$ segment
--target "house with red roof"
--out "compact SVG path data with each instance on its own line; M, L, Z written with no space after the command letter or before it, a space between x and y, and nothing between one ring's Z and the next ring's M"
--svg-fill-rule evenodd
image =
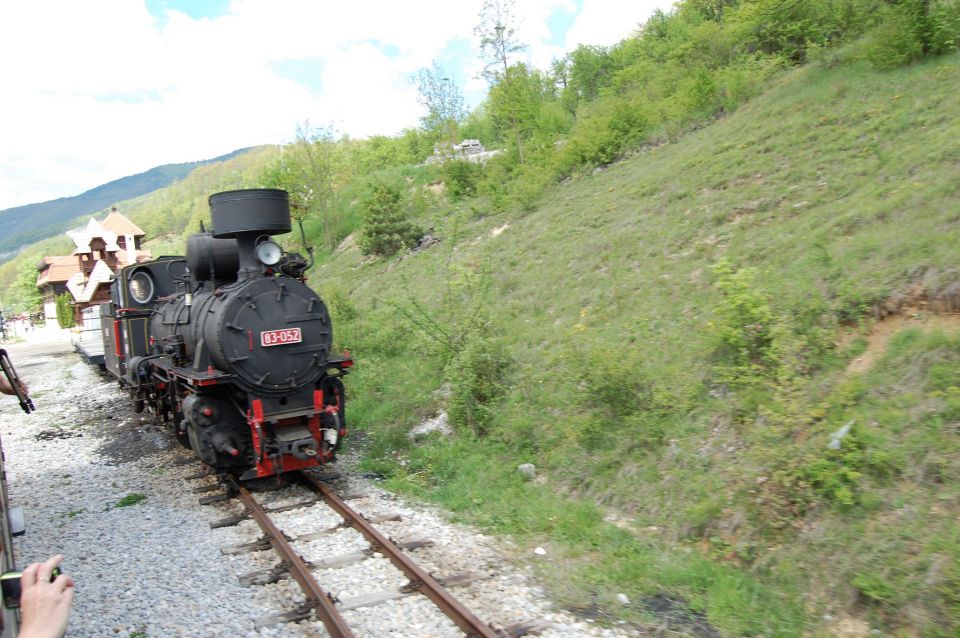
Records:
M102 222L92 217L85 227L66 232L76 245L72 255L44 257L37 266L39 272L37 282L43 301L45 319L56 319L56 297L67 292L73 297L76 318L80 317L84 308L96 305L109 299L109 286L117 270L128 265L150 259L150 252L140 247L145 232L114 208Z

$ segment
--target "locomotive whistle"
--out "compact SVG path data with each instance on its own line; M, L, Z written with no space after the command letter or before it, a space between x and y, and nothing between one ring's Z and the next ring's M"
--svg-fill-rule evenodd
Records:
M21 407L25 413L29 413L35 410L34 404L29 396L21 382L5 349L0 349L0 367L17 396Z

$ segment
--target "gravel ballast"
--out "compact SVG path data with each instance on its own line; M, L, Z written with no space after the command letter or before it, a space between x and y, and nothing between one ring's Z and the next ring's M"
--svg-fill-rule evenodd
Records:
M5 345L22 379L28 384L37 410L26 416L13 397L1 396L2 435L11 505L23 508L28 532L14 541L18 568L61 552L64 570L76 580L76 598L68 629L68 636L327 636L320 622L313 620L254 628L257 619L291 610L303 596L291 579L264 586L242 587L236 577L272 567L278 560L271 551L222 556L221 548L256 540L260 533L253 522L212 531L210 523L242 510L236 501L202 507L192 490L214 479L185 480L202 466L175 462L188 454L163 427L132 411L132 404L108 376L82 362L58 332L36 333L28 343ZM398 512L403 520L378 524L379 530L399 541L430 540L435 545L412 552L415 561L438 576L479 571L488 577L450 591L477 616L498 626L542 618L553 625L539 635L551 638L582 636L613 637L627 634L602 628L551 607L527 566L507 561L504 543L445 520L441 512L396 498L350 469L350 463L338 465L337 492L360 495L349 504L368 516ZM358 637L442 637L463 635L423 596L415 595L343 612ZM376 555L344 568L317 570L314 575L323 587L343 600L405 584L405 579L384 557ZM294 546L308 561L365 550L367 544L351 528ZM323 505L273 515L275 522L291 536L326 529L338 523L339 518ZM303 499L298 487L257 493L260 502L275 504Z

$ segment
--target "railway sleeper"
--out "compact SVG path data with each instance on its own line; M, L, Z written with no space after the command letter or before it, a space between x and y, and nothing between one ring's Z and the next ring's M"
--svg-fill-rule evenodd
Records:
M423 585L409 584L397 589L384 590L338 600L337 609L341 611L376 605L391 600L417 593ZM472 572L443 577L439 577L435 579L441 586L450 588L462 586L491 577L488 573L478 572Z
M529 635L539 635L544 631L548 629L552 626L551 622L544 619L538 619L514 624L507 627L502 630L498 630L497 634L510 638L518 638Z
M330 569L341 568L364 560L372 556L374 551L369 549L363 551L337 555L313 561L304 560L304 564L311 570ZM259 586L274 583L289 578L289 564L281 562L265 572L261 571L249 573L238 577L240 584L246 586ZM434 542L426 539L397 544L398 548L410 551L424 547L433 546Z
M212 522L210 525L211 529L227 527L236 525L250 518L250 512L245 512ZM309 507L317 503L318 499L312 499L286 505L269 507L263 507L264 511L270 513L276 513L298 509Z
M271 546L269 538L262 537L253 542L230 546L221 549L222 555L231 555L270 550ZM309 542L335 533L343 528L342 524L329 528L293 537L283 534L289 542ZM402 515L398 513L388 513L381 515L375 516L368 520L373 523L378 523L402 520ZM250 517L243 515L238 515L238 517L231 517L217 522L229 521L229 525L234 525ZM244 516L235 522L234 518Z
M315 605L305 601L303 604L288 612L264 617L255 621L253 626L256 630L276 624L290 622L295 622L305 620L311 618L314 614Z

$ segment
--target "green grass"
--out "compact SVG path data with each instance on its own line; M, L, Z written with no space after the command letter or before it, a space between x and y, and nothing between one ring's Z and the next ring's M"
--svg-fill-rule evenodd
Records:
M955 55L888 73L855 64L833 68L807 67L781 75L764 95L718 122L594 174L550 188L531 210L496 212L481 198L431 209L419 222L435 228L442 244L400 260L365 262L355 249L334 255L312 275L326 297L347 300L349 312L335 321L338 342L350 348L359 364L349 379L352 427L371 433L367 465L387 475L392 488L440 503L484 529L515 535L527 546L547 543L560 561L543 569L553 591L565 604L594 600L613 615L644 616L612 602L619 591L635 600L662 592L683 599L728 635L829 635L823 614L864 618L880 631L900 629L933 636L956 630L956 535L948 523L958 497L955 447L952 344L907 335L894 342L889 360L860 380L846 378L845 364L867 348L863 337L841 350L833 348L839 325L869 326L871 305L920 282L932 296L958 280L960 109L952 89L960 84L960 58ZM720 261L757 270L753 289L768 305L781 332L774 345L787 362L765 372L764 381L733 388L718 384L715 330L721 298L712 269ZM405 434L414 423L439 411L479 378L499 389L483 406L483 424L456 423L456 436L414 445ZM444 346L437 334L462 334L475 350L508 352L494 369L463 368L463 350ZM827 453L828 434L853 418L856 422L841 451ZM522 462L535 462L545 483L524 483L514 468ZM944 379L934 391L921 389L927 378Z
M132 506L142 502L148 499L146 495L138 493L130 493L117 501L114 507L118 508Z

